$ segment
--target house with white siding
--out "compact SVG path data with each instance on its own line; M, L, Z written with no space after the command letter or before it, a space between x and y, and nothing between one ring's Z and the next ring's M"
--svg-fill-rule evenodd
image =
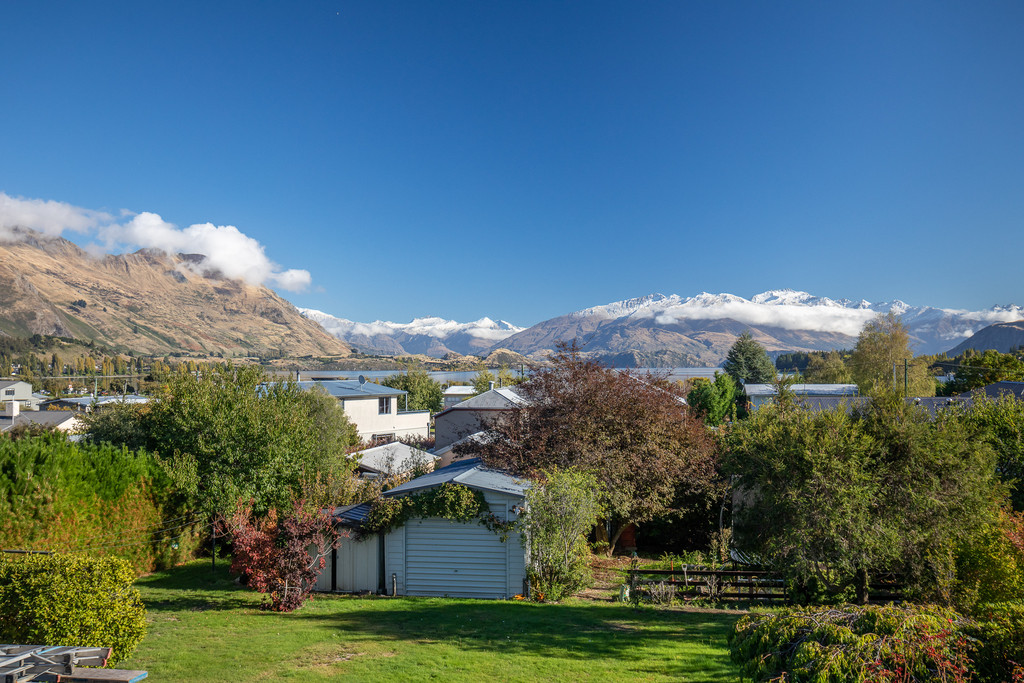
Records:
M321 388L339 401L348 418L356 427L359 437L365 441L388 441L406 438L427 438L429 434L430 411L407 411L408 392L361 380L321 380L296 382L303 389Z

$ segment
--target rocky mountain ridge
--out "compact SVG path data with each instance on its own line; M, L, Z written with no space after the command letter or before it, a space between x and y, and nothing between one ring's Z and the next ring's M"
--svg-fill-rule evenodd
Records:
M301 316L296 308L269 289L199 271L204 256L193 254L170 255L158 250L145 249L129 254L94 257L64 238L52 238L29 232L18 235L18 240L0 243L0 334L22 336L46 334L101 342L108 346L147 354L202 353L230 356L261 355L348 355L348 345L324 332L316 323Z

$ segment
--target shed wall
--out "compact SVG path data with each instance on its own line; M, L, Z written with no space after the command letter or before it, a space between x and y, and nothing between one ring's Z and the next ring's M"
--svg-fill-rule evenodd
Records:
M376 592L379 586L380 570L380 550L379 535L373 534L360 541L349 538L343 538L336 552L327 556L326 565L317 578L316 591L329 593L332 589L332 577L336 592L354 592L367 591ZM337 558L336 565L332 560L332 556Z
M525 552L518 533L512 533L504 543L499 536L477 523L461 523L439 518L414 519L387 535L385 543L385 579L388 592L392 590L392 575L399 595L469 597L481 598L509 598L522 592L526 571ZM492 513L503 521L515 516L510 507L522 504L522 498L485 491L485 496Z

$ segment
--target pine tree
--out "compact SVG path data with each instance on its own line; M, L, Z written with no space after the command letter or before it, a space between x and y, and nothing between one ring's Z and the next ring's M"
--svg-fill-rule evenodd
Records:
M762 346L752 338L751 332L747 331L740 336L730 349L722 368L739 385L750 383L773 383L777 376L776 369Z

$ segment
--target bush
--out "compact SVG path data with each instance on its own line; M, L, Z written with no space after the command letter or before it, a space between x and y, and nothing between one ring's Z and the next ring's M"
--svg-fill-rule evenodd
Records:
M951 610L932 606L845 606L833 608L791 608L772 613L752 613L741 619L730 636L731 657L741 666L742 673L756 681L813 681L817 683L857 681L967 681L971 643L966 631L972 624Z
M0 547L52 551L82 551L94 555L112 555L127 559L139 573L168 566L187 558L199 542L200 529L192 527L173 504L170 483L152 455L106 444L72 443L63 434L51 434L22 437L16 440L0 437Z
M978 622L970 634L979 641L974 658L974 668L978 680L984 683L1003 683L1009 681L1024 681L1024 602L983 605L977 614Z
M111 664L127 659L146 633L145 610L138 592L132 585L135 577L128 561L114 558L89 558L71 555L20 555L0 554L0 642L19 644L112 647Z
M543 473L546 480L534 484L526 492L526 512L519 518L523 528L523 539L529 550L530 564L527 570L536 599L554 600L583 589L590 581L589 556L586 535L602 511L597 499L601 489L597 480L592 474L569 470L551 470Z

